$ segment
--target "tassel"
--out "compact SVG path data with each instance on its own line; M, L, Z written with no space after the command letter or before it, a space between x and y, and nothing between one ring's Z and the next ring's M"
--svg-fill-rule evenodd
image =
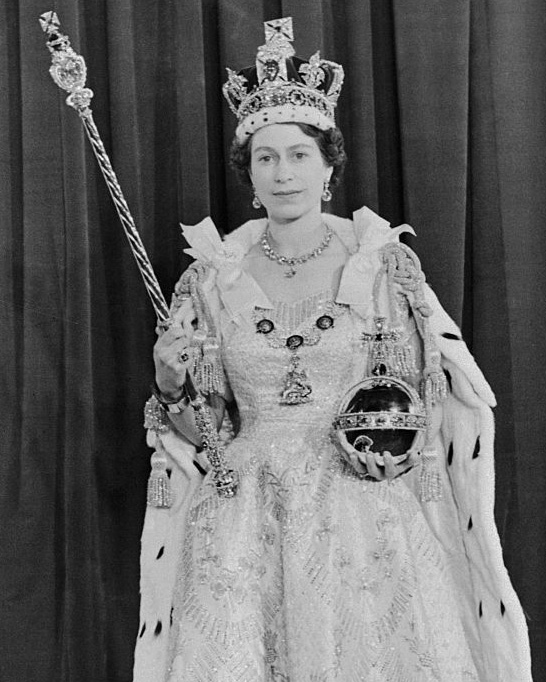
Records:
M216 394L223 395L225 391L225 386L223 370L220 354L220 346L216 338L212 336L206 336L202 330L196 330L192 343L195 349L194 354L193 376L196 384L200 392L206 395Z
M423 378L425 403L430 405L439 403L446 399L448 392L448 386L444 371L441 365L441 353L436 344L434 337L427 329L424 338L424 359Z
M409 344L404 345L396 345L395 350L395 365L397 369L397 376L401 377L415 374L417 370L416 366L414 348Z
M421 502L431 502L440 500L442 497L442 490L438 458L438 452L433 448L429 447L425 447L422 454L420 476L420 498Z
M225 389L224 384L222 366L220 356L220 346L216 338L212 337L208 337L203 345L203 354L201 368L201 390L206 394L223 394Z
M448 394L448 384L444 372L440 368L439 372L434 370L427 373L425 377L425 384L424 388L426 397L429 397L432 404L436 404L445 400Z
M165 454L155 451L151 457L151 466L152 468L148 482L147 491L147 505L158 508L169 508L172 504L172 499L170 483L166 468L167 460Z
M193 359L191 372L197 389L205 395L218 394L222 396L225 392L225 381L215 323L212 314L203 286L209 271L203 263L193 263L188 269L181 279L176 290L177 299L183 302L190 296L197 322L197 327L193 334L191 343Z
M145 403L144 414L144 428L154 430L158 434L169 431L169 421L164 409L155 396L153 396Z

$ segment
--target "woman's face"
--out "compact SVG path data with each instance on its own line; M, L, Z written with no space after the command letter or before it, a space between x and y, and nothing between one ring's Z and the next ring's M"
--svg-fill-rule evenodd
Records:
M269 217L277 222L289 222L302 217L313 211L320 212L321 200L325 182L329 180L333 169L326 165L315 139L306 135L296 124L273 124L259 129L253 136L251 142L251 153L250 176L257 195L267 211Z

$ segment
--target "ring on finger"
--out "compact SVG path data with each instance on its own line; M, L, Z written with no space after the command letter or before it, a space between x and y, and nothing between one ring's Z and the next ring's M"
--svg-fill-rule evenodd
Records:
M184 364L184 363L188 362L189 358L189 355L187 351L186 350L179 352L178 357L179 361Z

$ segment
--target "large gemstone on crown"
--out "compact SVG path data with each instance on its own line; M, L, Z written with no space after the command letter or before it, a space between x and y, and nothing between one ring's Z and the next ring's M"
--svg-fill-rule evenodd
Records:
M363 462L367 452L375 453L377 462L386 450L400 462L408 456L410 450L415 449L422 439L422 434L426 428L426 414L421 400L416 390L403 380L388 376L370 376L352 387L343 397L333 426L346 460L355 467L355 458Z

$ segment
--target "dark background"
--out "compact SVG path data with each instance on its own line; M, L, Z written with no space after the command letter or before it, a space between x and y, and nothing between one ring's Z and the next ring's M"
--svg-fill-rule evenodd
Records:
M230 0L4 0L0 4L0 342L2 414L0 468L0 681L5 682L129 682L138 614L138 556L149 456L140 422L153 371L154 315L78 117L48 75L50 59L38 21L40 13L55 8L75 49L87 58L95 118L166 295L186 264L177 222L193 223L210 214L224 233L255 216L247 190L237 187L225 161L235 122L219 91L227 66L237 69L252 63L263 38L263 20L292 15L297 54L307 58L316 50L345 66L346 82L339 104L339 124L345 132L350 161L343 187L336 190L332 210L345 217L365 203L395 224L411 222L419 236L413 241L433 287L458 323L497 395L497 517L508 566L529 619L537 682L546 679L546 466L545 462L546 294L546 5L543 0Z

